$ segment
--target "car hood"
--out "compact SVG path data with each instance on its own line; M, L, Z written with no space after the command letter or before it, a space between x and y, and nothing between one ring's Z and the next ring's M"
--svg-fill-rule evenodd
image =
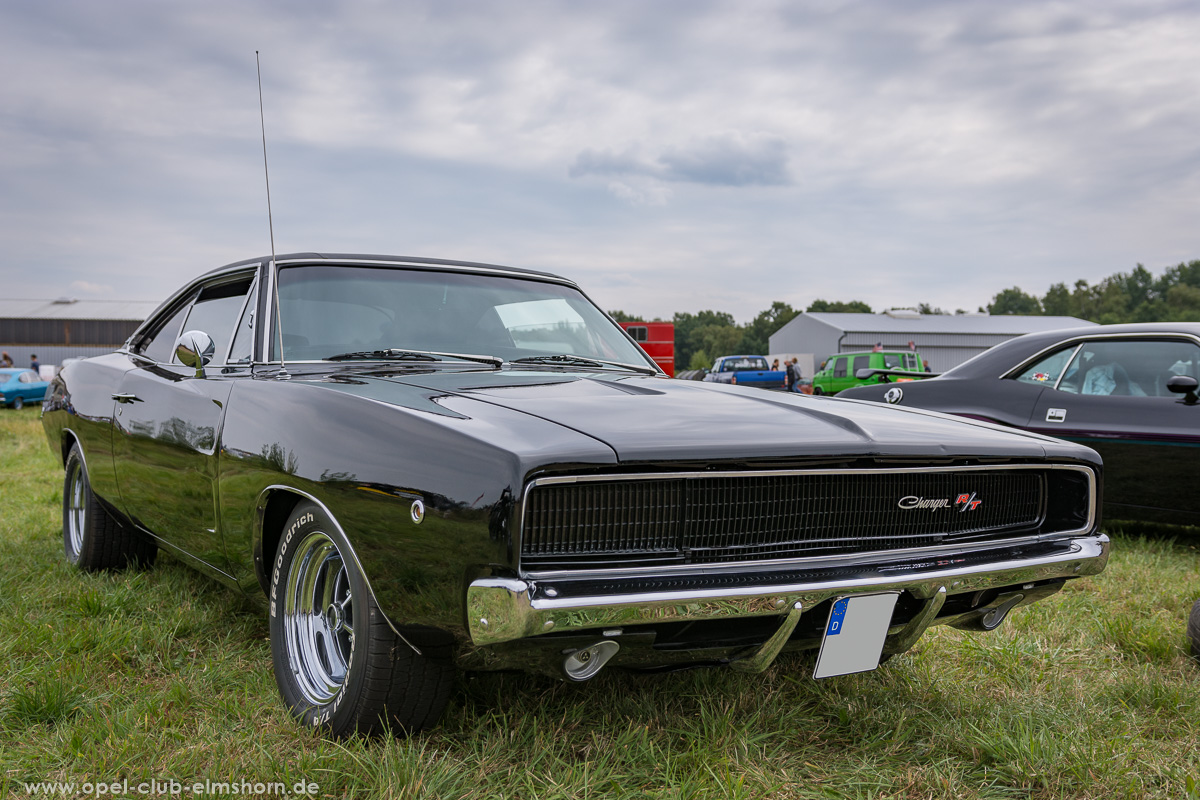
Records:
M447 399L441 404L469 417L486 417L490 406L516 411L579 432L609 445L622 463L671 461L752 460L825 457L948 458L1041 458L1050 455L1091 460L1088 449L1050 438L952 418L931 412L748 388L642 376L505 370L357 376L374 399L387 401L386 383L401 383L419 387Z

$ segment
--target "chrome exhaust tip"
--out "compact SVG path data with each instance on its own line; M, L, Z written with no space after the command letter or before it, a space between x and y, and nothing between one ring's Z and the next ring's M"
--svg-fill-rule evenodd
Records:
M1009 611L1024 599L1024 594L1016 593L997 606L987 611L980 619L980 624L984 631L991 631L998 627L1008 615Z
M599 641L594 644L570 653L563 662L562 668L567 679L577 682L586 681L594 677L619 650L621 645L611 639Z

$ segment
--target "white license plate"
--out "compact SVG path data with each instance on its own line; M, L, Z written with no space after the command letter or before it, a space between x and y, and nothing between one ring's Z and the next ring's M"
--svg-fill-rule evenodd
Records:
M831 608L813 677L817 679L872 670L878 666L898 592L841 597L835 600Z

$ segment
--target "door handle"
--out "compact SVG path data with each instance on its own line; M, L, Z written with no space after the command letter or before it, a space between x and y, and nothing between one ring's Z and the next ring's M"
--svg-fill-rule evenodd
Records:
M118 393L110 395L112 399L119 403L125 403L142 402L142 399L133 394Z

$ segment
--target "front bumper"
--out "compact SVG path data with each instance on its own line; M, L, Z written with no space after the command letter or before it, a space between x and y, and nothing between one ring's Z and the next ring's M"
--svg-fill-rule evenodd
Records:
M474 646L487 647L550 634L576 633L651 624L787 615L793 626L802 612L839 596L886 592L908 593L921 602L920 609L905 626L895 627L889 633L900 638L884 651L898 651L912 644L929 625L985 618L989 610L1028 603L1048 593L1035 587L1061 584L1063 579L1099 574L1106 566L1110 544L1107 535L1099 534L1013 547L957 551L906 562L887 561L871 564L803 569L789 568L750 572L725 569L690 572L683 575L601 578L541 579L484 575L469 583L466 598L467 629ZM961 614L939 617L948 598L969 593L982 597L987 590L1010 589ZM1023 586L1027 596L1013 599Z

